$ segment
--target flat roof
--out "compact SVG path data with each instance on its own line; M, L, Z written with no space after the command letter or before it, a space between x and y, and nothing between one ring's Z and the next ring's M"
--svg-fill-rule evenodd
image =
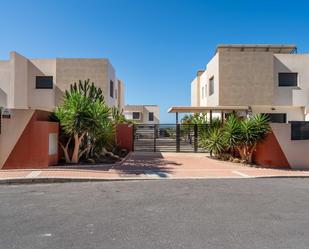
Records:
M245 111L249 109L249 106L205 106L201 107L183 106L174 106L168 109L168 113L202 113L212 111L234 111L232 110L239 111Z
M297 48L296 45L292 44L219 44L216 49L216 53L220 51L246 51L251 52L249 51L256 52L268 52L268 51L276 53L288 54L292 54L297 52Z
M146 105L148 104L144 105L136 105L132 104L134 105L128 104L123 107L137 107L150 106L160 106L158 105L153 105L155 104Z

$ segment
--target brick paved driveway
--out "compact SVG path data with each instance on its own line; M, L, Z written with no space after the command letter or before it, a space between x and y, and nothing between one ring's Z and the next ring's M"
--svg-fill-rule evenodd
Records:
M186 178L190 179L195 178L239 178L262 177L279 176L277 177L294 176L309 176L309 170L305 171L287 170L278 169L256 168L244 165L210 159L207 154L201 153L131 153L125 161L119 164L99 166L79 166L67 168L63 167L52 167L48 169L22 170L4 170L0 171L0 180L9 179L27 179L48 178L93 179L121 180L122 179L182 179Z

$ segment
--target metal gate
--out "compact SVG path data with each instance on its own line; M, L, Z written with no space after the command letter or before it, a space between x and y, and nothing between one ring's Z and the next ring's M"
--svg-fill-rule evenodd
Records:
M204 150L199 147L199 135L208 125L184 124L134 124L134 133L133 145L134 151L157 152L204 152Z

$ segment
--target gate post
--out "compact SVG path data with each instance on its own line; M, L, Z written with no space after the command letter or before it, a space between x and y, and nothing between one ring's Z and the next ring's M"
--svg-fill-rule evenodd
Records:
M155 123L154 128L154 152L156 152L156 142L157 130L157 126Z
M180 124L176 124L176 152L180 152Z
M134 123L132 126L132 152L134 152L134 148L135 136L135 130L136 128Z
M194 152L198 152L198 128L197 124L194 124Z

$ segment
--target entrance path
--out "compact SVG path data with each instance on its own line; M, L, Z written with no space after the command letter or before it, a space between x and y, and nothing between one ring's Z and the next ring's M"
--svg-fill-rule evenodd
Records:
M177 179L222 178L242 178L265 177L309 177L309 171L278 169L256 168L245 165L211 159L204 153L154 153L136 152L130 154L124 161L118 164L111 165L97 166L87 165L71 167L51 167L47 169L5 170L0 170L0 181L5 182L8 180L21 179L25 181L36 179L61 179L104 180L163 179Z

